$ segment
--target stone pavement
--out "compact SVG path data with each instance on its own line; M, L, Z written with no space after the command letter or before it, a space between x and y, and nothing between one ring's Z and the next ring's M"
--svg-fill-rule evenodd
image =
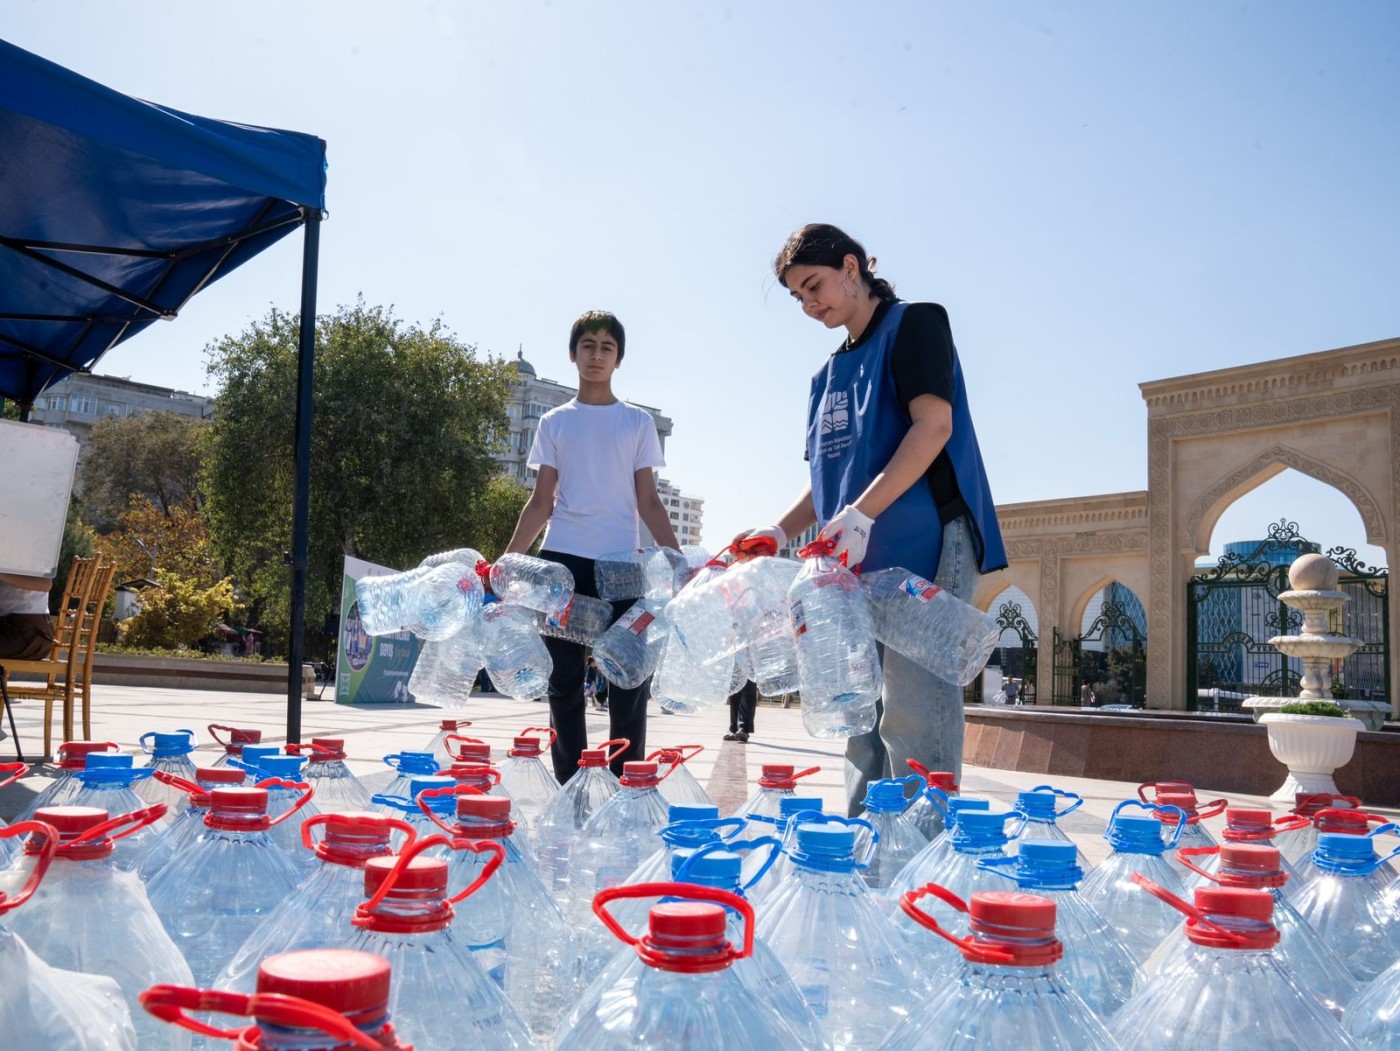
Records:
M648 730L650 748L688 744L704 745L689 767L724 813L733 810L748 796L764 762L792 763L799 769L818 765L821 771L801 781L804 793L821 797L826 808L839 811L844 803L842 742L813 739L804 732L799 709L762 704L755 717L757 732L746 745L721 740L729 725L726 706L698 716L666 716L653 706ZM416 704L339 706L328 700L302 703L302 736L344 737L351 768L373 791L393 778L379 757L394 752L424 748L443 718L471 719L470 735L489 742L498 758L525 727L548 725L546 704L516 701L493 694L477 694L466 711L450 711ZM194 729L208 763L222 753L204 728L211 723L263 729L265 744L284 741L286 698L281 695L96 685L93 691L93 736L135 750L139 736L151 730ZM1094 864L1110 852L1101 834L1116 803L1136 796L1136 784L1056 776L1054 787L1081 794L1085 805L1060 823ZM1012 805L1016 793L1046 782L1046 775L969 766L964 769L962 792L992 799L994 808ZM0 818L11 819L48 780L42 766L0 794ZM39 755L42 744L42 704L30 703L15 706L16 721L27 756ZM608 737L607 713L589 709L589 740L597 744ZM1261 797L1233 795L1231 803L1268 807L1281 815L1286 809ZM1196 786L1202 802L1222 796L1207 784ZM12 741L0 742L0 758L14 758ZM1224 822L1218 818L1206 822L1213 832ZM1398 810L1372 809L1400 819ZM1170 780L1172 772L1164 769L1159 777Z

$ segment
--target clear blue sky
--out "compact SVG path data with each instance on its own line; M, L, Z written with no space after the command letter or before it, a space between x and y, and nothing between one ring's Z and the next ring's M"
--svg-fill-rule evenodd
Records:
M481 350L513 357L518 343L542 376L571 382L565 339L570 320L591 306L617 311L630 337L617 391L674 417L667 477L706 500L706 541L719 545L741 527L771 522L805 481L801 451L806 382L834 344L831 334L801 315L771 276L770 260L790 230L810 220L835 221L862 239L905 298L940 300L950 312L996 499L1017 501L1146 488L1146 417L1138 382L1400 336L1400 5L1388 0L1257 4L841 2L627 3L523 0L507 3L11 3L2 29L6 39L125 92L209 116L317 133L328 141L330 220L323 229L321 309L364 296L415 322L438 317ZM99 370L192 390L206 390L203 347L277 306L295 309L300 240L285 242L203 293L174 324L156 326L106 357ZM1363 544L1359 517L1340 494L1280 479L1227 511L1216 541L1256 535L1285 515L1323 543Z

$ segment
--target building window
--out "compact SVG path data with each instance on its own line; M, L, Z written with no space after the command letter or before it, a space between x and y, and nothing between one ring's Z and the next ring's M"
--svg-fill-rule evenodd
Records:
M86 415L96 415L97 408L95 399L89 395L73 394L69 399L71 412Z
M111 403L104 403L103 410L104 415L114 417L118 417L122 415L122 406Z

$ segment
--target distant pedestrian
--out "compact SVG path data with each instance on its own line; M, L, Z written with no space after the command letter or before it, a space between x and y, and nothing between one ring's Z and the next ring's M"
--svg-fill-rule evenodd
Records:
M724 736L724 740L745 743L754 732L754 719L758 696L756 684L749 679L734 693L728 699L730 717L729 732Z
M1017 683L1015 679L1011 677L1007 677L1003 681L1001 689L1003 696L1003 703L1010 705L1016 704L1020 691Z

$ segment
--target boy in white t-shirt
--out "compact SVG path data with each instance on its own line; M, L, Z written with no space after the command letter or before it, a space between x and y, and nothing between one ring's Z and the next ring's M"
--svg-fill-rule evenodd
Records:
M527 461L538 473L534 490L521 513L506 552L525 553L544 529L541 557L565 565L573 573L576 593L596 597L593 563L601 555L637 548L640 519L660 544L678 549L678 543L657 490L653 470L665 465L654 422L648 413L615 397L610 380L625 356L625 330L614 314L589 310L572 325L568 352L578 371L578 396L542 416ZM553 767L560 784L576 773L580 752L587 747L584 646L548 636L545 641L554 663L549 692L551 723L557 734L552 750ZM648 681L635 689L609 688L610 738L628 738L631 746L613 761L612 770L620 776L623 762L643 759L646 752L646 705L650 689ZM616 618L632 604L630 600L613 604Z

